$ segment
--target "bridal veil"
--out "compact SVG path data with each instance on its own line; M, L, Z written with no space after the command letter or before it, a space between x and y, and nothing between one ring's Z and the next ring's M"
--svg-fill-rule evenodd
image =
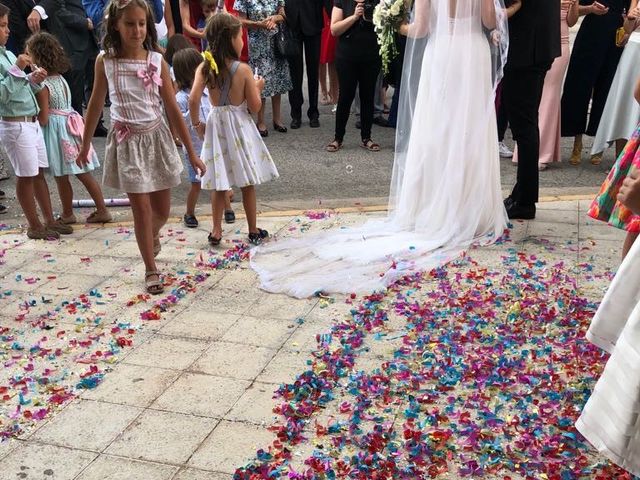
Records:
M506 227L506 214L502 202L494 97L506 61L508 42L507 18L502 0L415 0L409 22L399 106L394 162L387 217L355 227L330 230L297 238L276 239L252 251L251 265L260 275L262 289L298 297L308 297L319 291L332 293L369 292L384 288L406 273L437 267L456 257L472 244L488 244L500 237Z

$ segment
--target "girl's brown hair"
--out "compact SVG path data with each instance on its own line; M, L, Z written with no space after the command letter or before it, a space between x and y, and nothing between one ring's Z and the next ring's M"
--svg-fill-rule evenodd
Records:
M103 41L103 47L108 56L119 57L122 53L122 45L120 35L116 28L117 21L121 18L123 12L127 9L133 7L139 7L146 11L146 37L143 43L143 47L149 51L158 51L157 35L154 15L149 5L146 0L111 0L106 9L104 18L105 30Z
M194 48L187 48L176 52L173 58L173 70L178 90L184 90L192 87L195 76L196 70L203 60L201 54Z
M63 73L69 70L71 66L70 61L57 38L49 33L45 32L38 32L27 39L26 46L35 64L45 69L50 75Z
M169 38L166 49L164 54L164 58L167 63L171 66L173 65L173 58L175 54L179 51L183 49L190 48L194 48L194 44L185 36L182 34L175 34Z
M218 68L218 74L214 72L209 62L205 61L203 68L203 74L209 86L215 86L221 88L228 73L228 68L226 64L226 59L239 60L238 56L233 45L233 40L238 34L242 27L241 21L235 16L221 12L210 18L206 24L205 33L208 44L208 50L212 55Z

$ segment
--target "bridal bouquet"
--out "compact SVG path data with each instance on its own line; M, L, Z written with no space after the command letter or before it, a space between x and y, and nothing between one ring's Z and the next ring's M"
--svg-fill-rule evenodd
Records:
M374 11L373 21L381 54L383 73L388 74L391 62L398 54L395 37L395 35L400 26L407 18L409 11L410 1L406 0L380 0Z

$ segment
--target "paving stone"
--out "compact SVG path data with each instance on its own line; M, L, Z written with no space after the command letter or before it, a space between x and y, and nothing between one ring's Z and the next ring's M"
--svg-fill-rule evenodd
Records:
M31 480L41 480L50 478L52 480L72 480L97 457L97 453L76 450L44 444L27 442L18 447L2 460L0 467L0 480L14 480L18 479Z
M193 365L192 370L195 372L200 372L218 376L230 377L239 379L252 380L263 370L276 351L262 347L248 346L243 347L237 344L224 342L213 342L205 354Z
M101 455L86 469L78 476L76 480L168 480L172 479L174 474L178 471L178 467L147 462L137 461L129 459L105 455Z
M105 448L141 413L141 409L134 407L98 402L90 400L78 400L69 405L49 422L36 431L32 438L43 442L67 447L97 451L101 451Z
M187 461L192 454L217 424L217 420L169 412L147 410L118 438L109 447L105 453L136 459L176 464L181 464Z
M229 474L216 472L212 472L190 468L186 468L179 471L179 473L171 480L233 480L233 475Z
M201 374L185 373L175 382L152 404L151 408L181 413L222 418L242 395L251 383L247 381Z
M293 382L297 376L310 368L307 361L312 359L309 353L305 352L300 353L283 350L281 350L269 363L261 374L255 379L260 382L280 384Z
M276 405L277 401L273 399L277 386L270 384L255 382L244 393L230 411L225 417L226 420L248 422L261 425L270 425L277 416L273 413L273 409Z
M224 341L264 347L274 349L279 349L285 341L295 330L298 324L294 321L266 318L260 318L244 315L236 323L227 330L221 340Z
M194 338L205 340L217 340L221 338L236 321L240 318L239 314L221 312L205 311L196 310L197 306L194 308L189 308L179 314L169 322L160 330L163 335Z
M90 390L83 394L83 398L146 408L160 395L164 392L169 385L176 380L181 372L174 370L121 363L105 376L104 380L97 388Z
M223 472L232 474L238 468L254 457L257 450L269 444L274 438L274 434L265 428L238 422L221 421L213 432L190 459L187 465L199 468Z
M153 337L148 341L137 348L126 358L126 363L133 364L164 368L168 368L181 370L186 368L194 362L204 351L207 347L206 343L201 341L190 339L184 339L169 337L159 335Z

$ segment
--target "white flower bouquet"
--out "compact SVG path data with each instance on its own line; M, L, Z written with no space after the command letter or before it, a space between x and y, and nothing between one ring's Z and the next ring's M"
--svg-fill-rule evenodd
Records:
M410 8L410 0L380 0L374 11L373 21L381 54L383 73L388 74L391 62L398 54L396 43L395 35L401 24L405 21L408 16Z

